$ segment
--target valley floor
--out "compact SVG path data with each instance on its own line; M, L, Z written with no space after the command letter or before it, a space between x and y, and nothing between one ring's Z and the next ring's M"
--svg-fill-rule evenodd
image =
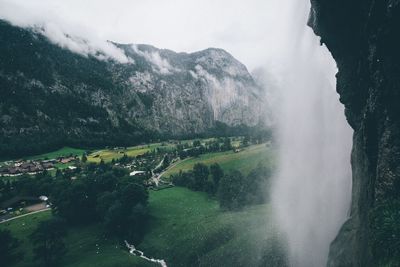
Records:
M278 239L278 234L270 217L270 208L267 204L248 207L241 211L235 212L224 212L220 210L217 201L211 199L204 193L194 192L184 188L175 187L169 189L151 192L149 206L151 217L151 221L148 232L143 241L138 247L149 257L164 259L169 266L262 266L261 262L283 261L276 252L280 250ZM130 255L124 245L114 240L105 239L98 224L86 227L70 229L66 238L68 252L64 258L62 266L74 266L83 267L94 266L98 267L119 266L158 266L155 264L147 262L136 256ZM22 243L20 250L23 254L23 258L14 266L19 267L32 266L33 258L32 249L28 237L39 222L48 219L52 216L50 210L1 224L0 229L9 229Z
M278 262L280 257L275 252L279 250L278 234L270 217L271 207L267 204L248 207L241 211L221 211L217 202L209 197L204 193L194 192L184 188L173 188L151 193L149 206L152 217L150 228L139 248L155 258L162 258L171 266L257 266L270 261L272 256Z
M247 206L242 211L222 211L217 200L203 192L197 192L181 187L173 187L156 191L150 190L149 203L150 222L143 240L140 244L134 244L149 257L159 259L164 259L168 266L263 266L285 266L285 261L279 235L271 218L271 208L269 204ZM67 252L60 266L75 267L160 266L157 264L148 262L135 255L131 255L125 245L119 241L107 239L104 235L100 224L83 227L70 227L65 240ZM186 171L192 168L197 163L203 163L207 165L218 163L225 172L236 169L246 174L260 163L270 166L274 165L274 151L269 145L261 144L247 147L239 151L232 151L208 153L172 164L166 171L164 175L165 179L177 173L181 170ZM34 266L32 247L29 237L40 221L49 220L52 216L51 211L44 211L5 222L0 224L0 229L9 229L13 235L22 242L19 249L23 256L14 266L19 267ZM103 150L94 153L101 154L103 160L111 161L113 155L119 155L118 150ZM155 145L129 150L142 152L148 149L155 149ZM97 161L96 154L91 154L89 160Z

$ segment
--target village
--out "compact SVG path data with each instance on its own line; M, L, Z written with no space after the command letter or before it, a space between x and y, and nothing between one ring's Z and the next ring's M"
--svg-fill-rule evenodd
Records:
M138 153L132 153L138 151L142 151L143 146L129 148L117 147L94 151L77 150L72 153L67 153L59 154L55 156L37 157L33 159L25 159L11 160L0 163L0 177L3 177L4 182L8 180L15 181L26 180L30 176L34 177L40 173L47 172L52 177L57 176L57 173L67 174L68 179L73 180L79 179L86 170L89 165L97 169L103 164L109 165L116 169L123 169L129 177L141 181L148 189L156 191L172 187L174 186L169 179L163 179L164 175L168 170L186 159L197 157L202 154L214 151L222 151L231 150L235 153L241 152L240 148L236 146L232 146L229 139L221 140L216 139L207 142L196 140L190 143L183 144L170 142L171 143L162 143L154 148L147 147L145 151ZM0 204L0 221L8 220L29 213L51 209L51 203L49 202L45 192L40 191L33 194L16 194L4 195L5 187L0 192L1 199Z
M40 159L25 160L21 159L2 162L0 168L0 176L4 179L21 177L28 176L34 176L47 171L54 176L57 171L67 172L71 174L70 179L75 180L84 169L84 165L93 164L93 166L100 166L92 162L88 162L86 154L80 155L76 155L61 156L50 159L46 158ZM105 164L109 164L115 168L120 168L126 170L128 175L133 178L140 178L146 186L154 188L158 186L159 182L160 174L167 165L165 164L170 156L165 153L157 153L154 151L150 153L145 153L141 155L130 157L125 154L120 158L113 159ZM20 194L3 199L0 204L0 221L6 221L16 217L23 216L28 213L36 212L51 209L51 205L46 195L21 195ZM94 158L100 158L100 164L104 161L100 155ZM0 190L0 197L4 191Z
M32 160L21 160L23 159L12 161L8 161L4 162L2 167L0 167L0 176L19 176L25 174L34 175L47 170L47 171L54 170L57 164L72 164L80 161L77 156L72 155L67 157L59 157L54 159ZM74 166L69 166L72 167Z

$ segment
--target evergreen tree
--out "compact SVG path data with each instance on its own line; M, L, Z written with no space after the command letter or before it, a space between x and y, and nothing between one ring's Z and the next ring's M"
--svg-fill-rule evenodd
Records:
M193 147L200 147L201 145L201 144L200 140L195 140L193 143Z
M170 160L168 155L167 153L164 157L162 166L164 170L165 169L170 165Z
M219 184L219 183L221 179L224 175L224 173L222 169L218 163L215 163L210 166L210 171L213 179L214 185L215 183L215 188L218 188Z
M231 141L229 137L228 137L224 138L224 139L222 147L224 151L227 151L232 149Z
M199 191L203 190L208 179L209 174L209 170L207 166L206 165L201 163L198 163L194 165L193 169L194 183L195 181L194 188L195 190L199 190Z
M242 208L245 204L245 180L243 175L238 171L233 171L226 175L221 179L218 193L218 197L220 204L221 208L230 210L234 210Z

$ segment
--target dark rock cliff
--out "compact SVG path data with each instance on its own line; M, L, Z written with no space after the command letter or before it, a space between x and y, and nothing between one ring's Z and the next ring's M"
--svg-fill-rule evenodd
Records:
M396 220L384 219L386 213L382 213L376 221L376 213L399 201L400 168L400 0L311 0L312 8L309 23L324 44L328 47L337 63L339 71L337 75L337 90L341 96L341 102L345 105L347 118L354 131L352 159L353 179L353 190L350 220L345 223L337 237L331 245L328 266L378 266L386 264L398 265L396 247L390 248L391 244L398 244L400 238L393 228ZM390 233L385 236L379 234L386 228Z

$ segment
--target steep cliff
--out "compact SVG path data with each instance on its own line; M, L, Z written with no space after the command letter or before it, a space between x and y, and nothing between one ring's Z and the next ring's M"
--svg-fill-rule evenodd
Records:
M163 137L187 136L215 131L220 125L234 127L243 125L254 126L260 122L262 90L255 82L244 65L223 50L212 48L194 53L178 53L168 50L158 49L149 45L126 45L110 43L108 48L125 60L121 62L109 58L100 51L91 50L84 40L77 39L62 33L57 35L69 49L47 36L44 28L20 28L0 20L0 157L37 152L66 144L91 146L115 144L126 145Z
M351 216L331 245L328 266L398 266L400 260L399 255L400 233L398 220L399 216L400 180L400 0L311 0L312 8L309 23L317 35L321 36L321 42L327 45L337 63L339 71L337 75L337 89L345 106L347 119L354 130L354 139L352 156L353 186Z

